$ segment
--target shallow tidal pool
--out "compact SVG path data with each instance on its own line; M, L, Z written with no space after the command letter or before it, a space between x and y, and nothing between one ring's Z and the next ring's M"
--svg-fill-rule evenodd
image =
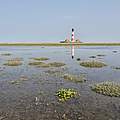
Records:
M120 85L120 47L114 46L79 46L75 47L75 55L73 60L71 54L71 47L59 47L23 46L25 47L19 46L1 46L0 49L0 120L120 120L120 97L113 97L97 93L90 88L96 84L107 82L113 82ZM65 101L60 101L58 95L57 97L56 92L62 89L68 89L75 90L76 95L72 96L68 93L64 96L63 92L61 96L65 97ZM81 66L80 63L86 61L98 61L105 64L103 67L89 67ZM8 61L17 63L17 65L11 66L12 65L7 65ZM33 63L37 61L37 65L30 65L30 63Z

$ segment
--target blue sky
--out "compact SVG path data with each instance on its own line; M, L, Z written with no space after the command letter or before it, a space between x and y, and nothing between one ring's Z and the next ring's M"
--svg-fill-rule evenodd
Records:
M71 28L75 28L75 39L79 38L82 42L120 42L120 0L0 0L0 42L60 42L58 41L63 40L66 38L70 38Z

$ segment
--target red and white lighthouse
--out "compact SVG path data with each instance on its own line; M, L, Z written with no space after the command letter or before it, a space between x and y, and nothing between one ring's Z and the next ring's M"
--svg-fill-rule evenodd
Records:
M74 29L72 27L72 31L71 42L74 43Z

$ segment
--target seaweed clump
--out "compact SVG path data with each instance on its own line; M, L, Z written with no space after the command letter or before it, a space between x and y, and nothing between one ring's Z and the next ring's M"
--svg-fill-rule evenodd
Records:
M64 63L56 62L46 63L42 62L38 62L34 61L36 62L31 62L28 64L33 66L40 67L60 67L66 65Z
M52 63L47 63L52 67L60 67L65 66L65 63L57 62L50 62Z
M78 83L79 82L85 82L86 80L85 75L81 75L77 76L69 74L66 74L63 76L65 80L67 80Z
M39 67L51 67L49 65L43 62L30 62L29 65Z
M79 64L84 67L95 68L100 68L108 65L106 65L106 64L102 62L96 61L92 60L94 61L84 61Z
M33 60L42 61L49 60L49 58L43 57L35 57L37 58L32 58Z
M105 82L97 84L93 86L92 85L92 90L96 92L97 93L99 93L107 96L116 97L120 97L120 84L116 84L112 82Z
M56 94L59 98L60 99L58 100L63 102L71 98L76 96L77 92L73 89L67 89L61 88L63 89L59 89Z
M12 60L8 60L5 64L4 62L4 65L9 66L17 66L22 65L22 63L20 59L10 59Z

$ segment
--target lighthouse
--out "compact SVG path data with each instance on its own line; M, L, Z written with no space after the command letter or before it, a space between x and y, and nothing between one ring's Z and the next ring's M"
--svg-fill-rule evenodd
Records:
M74 43L74 29L72 27L72 31L71 42Z
M72 27L72 31L71 40L72 45L71 50L71 55L73 60L74 56L74 29Z

